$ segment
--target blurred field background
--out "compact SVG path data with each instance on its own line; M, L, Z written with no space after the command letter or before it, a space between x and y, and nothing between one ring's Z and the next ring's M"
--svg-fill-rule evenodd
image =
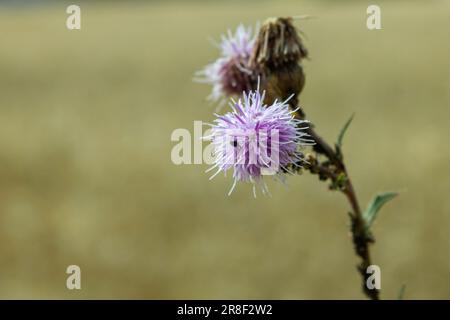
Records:
M232 179L220 177L208 182L207 165L173 165L170 158L172 130L180 127L193 131L193 120L211 121L215 107L204 101L210 87L191 82L194 72L217 57L217 50L208 41L241 22L251 26L267 17L308 14L318 18L296 23L305 33L311 59L304 63L308 81L302 95L303 108L328 140L333 141L342 125L353 112L357 114L343 144L347 162L363 207L377 191L401 190L401 196L383 208L374 228L377 243L372 249L374 262L382 268L382 299L395 299L402 284L406 284L405 299L450 298L450 158L448 146L450 107L450 1L377 1L382 11L382 31L369 31L366 27L366 8L373 1L293 1L81 2L82 30L69 32L65 26L67 4L63 2L30 6L2 5L0 13L0 298L113 298L358 299L363 298L347 224L348 205L342 195L327 191L326 185L307 174L289 179L289 188L270 182L272 198L252 197L250 186L240 184L231 197L226 197ZM70 264L82 267L82 290L67 291L65 269Z

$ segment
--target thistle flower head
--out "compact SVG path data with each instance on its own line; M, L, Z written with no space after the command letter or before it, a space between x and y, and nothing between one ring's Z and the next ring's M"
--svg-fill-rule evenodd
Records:
M252 32L251 28L247 28L239 24L234 34L229 30L227 35L222 35L220 44L218 46L221 51L221 56L214 62L208 65L202 70L197 73L197 80L212 85L212 91L208 99L214 101L218 101L223 97L236 95L240 95L244 91L250 90L255 84L256 75L249 67L249 61L255 38Z
M289 17L285 18L268 18L261 28L255 40L254 48L251 60L251 64L261 64L269 68L276 68L288 64L292 62L297 63L308 56L308 52L303 43L293 23L293 18Z
M299 146L312 143L307 139L305 131L306 127L300 124L307 121L295 119L286 101L282 102L275 101L271 106L264 105L264 95L257 90L244 95L236 102L232 100L230 104L232 111L217 117L212 125L211 135L207 137L211 140L214 148L215 162L209 170L217 170L211 178L221 172L226 172L232 168L234 181L229 194L232 192L237 182L253 182L253 190L255 195L255 186L259 186L264 194L268 192L267 187L263 180L263 175L273 175L283 180L285 173L291 173L290 167L300 165L303 161Z
M293 94L290 104L294 109L298 104L298 96L301 92L305 84L305 76L300 61L308 56L308 52L303 43L295 26L291 17L283 18L268 18L262 25L256 37L253 50L249 62L249 67L259 70L264 76L263 87L267 93L265 102L269 104L276 99L283 100ZM298 110L298 117L303 118L302 111Z

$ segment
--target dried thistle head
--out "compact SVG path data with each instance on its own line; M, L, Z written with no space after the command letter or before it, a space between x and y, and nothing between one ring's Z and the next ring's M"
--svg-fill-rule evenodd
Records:
M262 85L266 93L265 103L270 104L277 99L284 100L293 95L289 103L292 109L297 109L298 97L304 86L305 82L305 76L300 61L308 56L307 50L303 44L297 30L293 24L293 19L289 17L285 18L270 18L262 25L256 38L252 53L250 59L250 66L254 69L258 70L263 77Z
M276 68L282 65L294 62L297 63L302 59L307 57L308 53L299 36L297 30L293 24L293 20L290 16L286 18L269 18L261 27L254 46L251 59L251 63L257 65L263 65L270 68Z
M300 61L308 55L296 28L293 24L293 18L270 18L257 30L257 35L253 35L252 30L241 25L237 29L235 34L229 32L227 36L223 36L220 46L221 50L221 56L215 62L210 64L197 74L199 81L211 84L213 88L209 98L214 101L219 101L225 97L236 96L244 92L255 90L259 80L262 90L266 91L265 104L270 105L277 100L286 100L290 97L289 104L292 109L298 109L298 96L304 87L305 77ZM297 117L302 119L301 110L297 110Z

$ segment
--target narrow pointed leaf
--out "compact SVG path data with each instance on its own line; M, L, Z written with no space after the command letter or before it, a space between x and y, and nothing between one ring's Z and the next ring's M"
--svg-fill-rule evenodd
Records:
M342 147L343 140L344 136L352 121L354 117L354 114L351 115L351 116L344 125L341 130L338 136L337 142L336 143L336 147L340 150Z
M386 203L391 200L399 194L395 192L385 192L387 193L382 193L375 196L371 202L369 204L367 208L363 214L363 217L366 223L366 228L368 229L370 228L378 213L382 206Z

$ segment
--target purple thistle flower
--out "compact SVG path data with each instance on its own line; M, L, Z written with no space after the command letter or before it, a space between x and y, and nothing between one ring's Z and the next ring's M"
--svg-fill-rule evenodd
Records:
M210 84L212 85L212 91L208 98L213 101L218 101L223 97L242 94L242 92L251 90L252 86L256 83L256 76L252 70L248 67L251 52L255 41L255 35L253 35L250 27L246 29L241 23L237 28L234 34L229 30L227 36L222 35L221 42L218 46L221 51L221 56L214 62L208 65L196 74L198 76L197 81Z
M222 116L216 115L218 118L214 120L210 135L204 138L212 141L214 152L214 165L206 171L217 170L210 179L214 178L219 173L232 169L234 181L229 194L230 195L238 181L253 183L253 192L256 197L256 186L260 187L264 195L269 192L263 179L263 175L273 175L283 181L286 173L291 173L289 166L299 167L304 160L299 150L300 146L313 144L313 140L307 139L308 135L303 131L307 128L303 124L308 121L295 119L287 103L289 99L283 102L275 101L272 105L268 106L263 103L265 92L261 95L258 90L243 95L243 99L236 102L232 100L230 104L232 111Z

